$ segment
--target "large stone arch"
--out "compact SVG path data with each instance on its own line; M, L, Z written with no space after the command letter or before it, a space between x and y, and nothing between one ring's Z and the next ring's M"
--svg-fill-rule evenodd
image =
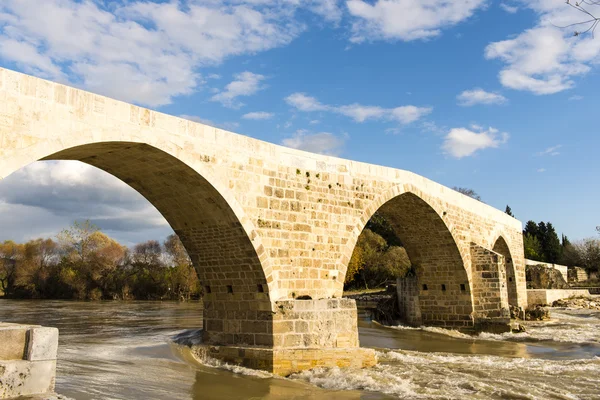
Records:
M509 247L506 241L502 235L498 236L493 245L492 250L497 253L502 255L504 258L505 275L507 281L503 282L507 286L508 300L509 305L519 307L518 301L517 279L512 255Z
M266 321L270 305L270 291L272 284L272 272L268 265L268 257L259 237L233 195L221 188L208 171L192 167L182 160L154 146L145 143L124 141L100 141L63 148L39 157L38 152L25 149L19 157L23 166L35 160L77 160L101 169L120 179L143 195L164 217L180 238L190 256L205 290L204 305L204 332L206 342L225 344L253 344L269 342L270 338L257 336L252 330L243 329L241 325L252 326L252 322L259 320ZM20 167L13 162L13 171Z
M473 300L470 270L453 234L453 229L443 220L444 212L435 210L434 199L421 190L412 185L400 185L394 187L375 199L366 209L346 245L346 249L342 257L340 269L342 283L345 276L347 266L359 236L369 220L375 212L381 213L390 223L402 242L413 264L417 266L418 274L415 284L418 300L419 323L452 327L465 327L473 325Z

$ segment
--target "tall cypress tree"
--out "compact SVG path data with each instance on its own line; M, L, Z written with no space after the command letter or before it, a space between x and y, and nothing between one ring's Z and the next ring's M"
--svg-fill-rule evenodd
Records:
M542 244L545 258L547 262L553 263L557 263L561 256L561 249L562 251L561 243L555 230L555 229L549 221L546 226L545 242Z
M511 209L509 205L507 205L505 211L506 214L514 218L514 216Z

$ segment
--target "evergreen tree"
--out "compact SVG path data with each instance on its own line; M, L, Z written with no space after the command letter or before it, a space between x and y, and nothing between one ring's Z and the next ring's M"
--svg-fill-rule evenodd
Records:
M536 261L542 261L542 249L539 241L537 237L530 234L524 234L523 238L525 258Z
M507 205L505 211L506 214L514 218L514 216L511 209L509 205Z
M544 256L547 262L554 263L558 263L561 256L562 251L561 243L555 230L555 229L549 221L546 225L546 230L545 239L542 244L543 248Z
M538 236L538 226L534 221L530 220L526 223L525 229L523 230L523 234L526 235L528 234L532 236L537 238Z
M561 237L561 246L563 249L571 245L571 243L566 235L562 234Z

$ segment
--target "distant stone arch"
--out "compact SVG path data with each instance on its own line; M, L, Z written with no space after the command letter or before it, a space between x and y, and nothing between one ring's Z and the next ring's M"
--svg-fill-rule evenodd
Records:
M492 250L497 253L502 255L504 258L504 263L506 270L505 277L506 275L506 281L505 283L507 287L509 305L519 307L518 300L517 281L513 258L511 254L510 249L506 241L501 234L494 242Z
M453 327L471 326L473 322L473 300L469 269L452 233L452 229L443 219L444 211L438 212L432 205L432 201L427 194L411 185L401 185L390 189L367 207L352 238L347 244L347 250L343 256L342 281L359 236L369 220L376 211L387 219L402 242L412 263L418 267L417 285L420 320L423 324Z
M164 217L181 240L187 251L198 274L205 291L204 301L205 305L204 318L205 338L208 342L230 344L254 344L252 335L232 335L241 332L242 321L256 319L257 310L269 310L272 271L268 266L268 258L260 239L234 197L216 186L220 186L207 170L200 172L177 157L149 144L124 141L108 141L84 144L65 148L45 156L41 160L77 160L101 169L120 179L143 195ZM237 311L237 315L225 315L226 310L255 310L253 315ZM23 166L37 158L29 159L25 156ZM231 303L246 303L244 307ZM229 320L227 327L224 320Z

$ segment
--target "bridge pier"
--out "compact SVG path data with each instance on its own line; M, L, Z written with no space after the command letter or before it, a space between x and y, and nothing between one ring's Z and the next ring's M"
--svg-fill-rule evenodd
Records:
M326 299L286 300L269 303L270 310L266 311L259 310L265 303L255 305L256 310L234 310L210 311L215 307L222 307L212 303L205 311L205 327L202 344L192 346L194 354L200 358L209 357L251 368L263 370L284 376L300 371L317 367L367 367L375 365L377 361L374 349L359 348L356 302L351 299ZM217 323L214 317L220 315L228 315L233 318Z

